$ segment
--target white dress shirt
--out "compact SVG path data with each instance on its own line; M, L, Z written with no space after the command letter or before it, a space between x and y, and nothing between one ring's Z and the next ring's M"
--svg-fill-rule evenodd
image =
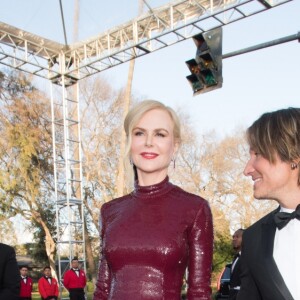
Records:
M235 260L233 262L231 268L231 273L232 273L235 267L238 260L240 259L241 251L238 252L239 256L237 256ZM240 286L236 286L232 288L235 290L240 290Z
M27 283L27 277L23 276L21 276L21 277L25 284Z
M292 219L285 227L280 230L276 228L274 243L273 256L279 270L284 280L287 287L295 300L300 300L300 221L296 219ZM290 213L294 211L293 209L288 209L281 207L281 211Z
M238 256L237 256L235 260L233 262L231 268L231 273L232 273L235 266L240 257L241 253L241 252L240 250L238 254L240 255Z

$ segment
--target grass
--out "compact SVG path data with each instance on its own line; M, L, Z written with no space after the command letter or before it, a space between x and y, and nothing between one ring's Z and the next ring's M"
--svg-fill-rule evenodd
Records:
M41 300L41 297L39 293L32 293L32 300ZM92 300L93 294L93 292L88 292L87 295L87 297L88 295L87 300ZM69 293L63 293L63 297L69 299L68 294Z

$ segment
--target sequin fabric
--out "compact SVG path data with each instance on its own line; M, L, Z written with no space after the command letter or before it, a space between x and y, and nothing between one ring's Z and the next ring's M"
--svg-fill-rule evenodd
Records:
M188 300L211 300L210 284L213 246L213 231L211 211L207 201L195 195L187 193L178 187L170 183L168 177L162 182L153 186L143 187L136 185L134 191L130 194L107 203L102 206L100 220L102 248L97 282L93 300L181 300L181 289L185 269L188 268Z

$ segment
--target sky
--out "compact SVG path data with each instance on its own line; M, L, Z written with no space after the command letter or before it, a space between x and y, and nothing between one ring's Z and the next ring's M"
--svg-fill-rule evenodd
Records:
M237 56L223 60L223 87L213 91L195 96L186 78L190 74L185 62L195 57L196 49L194 42L190 39L136 59L133 86L133 94L140 99L154 99L181 110L188 114L196 131L200 134L204 134L213 130L221 137L232 134L237 128L250 126L262 113L291 106L300 107L300 43L295 41ZM300 0L295 0L239 21L223 26L223 54L242 49L295 34L300 31ZM0 21L64 44L64 37L59 4L59 0L0 0ZM130 20L138 15L138 0L80 0L79 41L85 40ZM125 87L127 79L129 62L104 71L100 75L107 79L111 84L117 88ZM62 0L68 43L74 42L73 31L74 0ZM152 9L170 2L165 0L147 0Z
M136 59L133 86L133 94L140 99L154 99L181 110L188 114L196 131L202 134L213 130L221 136L230 135L236 128L250 126L262 113L291 106L300 107L299 97L300 81L300 45L299 41L294 41L245 54L228 58L223 60L223 87L213 91L195 96L186 78L190 73L184 62L195 57L196 47L192 39L184 41ZM300 31L300 0L294 0L282 5L233 23L223 26L223 54L296 34ZM59 4L59 0L26 0L1 0L0 21L53 40L64 43L64 39ZM132 19L138 15L138 0L112 0L108 1L92 0L80 0L79 37L80 41L87 39ZM126 84L129 62L101 72L101 75L117 88L123 88ZM68 43L73 43L73 26L74 0L62 0ZM153 9L169 2L165 0L148 0L147 2Z

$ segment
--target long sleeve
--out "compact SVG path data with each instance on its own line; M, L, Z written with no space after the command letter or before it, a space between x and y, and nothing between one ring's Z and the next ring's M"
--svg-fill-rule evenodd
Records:
M241 288L237 295L237 299L240 300L258 300L262 299L260 295L256 285L253 279L249 269L245 260L242 253L240 260L241 274L240 272L241 284Z
M211 289L210 285L212 260L213 240L212 216L208 201L194 194L189 193L170 183L167 178L163 181L155 185L142 187L136 186L133 193L110 201L102 206L100 219L101 229L100 234L102 248L97 282L93 300L113 300L134 299L138 300L147 299L159 300L163 299L168 300L180 299L180 294L185 270L188 269L188 300L211 300Z
M33 291L33 281L31 277L30 279L30 293L34 292Z
M189 236L189 253L188 276L188 293L187 291L188 300L211 300L211 276L212 266L213 244L213 231L212 216L210 208L206 200L198 212Z
M0 271L2 272L2 276L0 276L2 279L0 283L0 299L17 300L19 296L20 284L20 278L16 258L14 249L6 245L2 245L0 253L2 259L0 263Z
M109 267L106 260L104 250L104 226L105 226L104 222L103 213L103 206L101 210L101 211L99 227L100 231L101 247L101 251L99 265L98 276L96 284L96 288L94 294L93 300L106 300L108 297L109 292L110 288L110 283L111 279Z
M69 269L65 274L63 279L63 283L64 287L68 290L70 289L70 281L71 281Z
M38 282L38 289L40 294L42 298L46 298L48 296L47 293L46 289L45 288L45 284L43 278L40 278Z

